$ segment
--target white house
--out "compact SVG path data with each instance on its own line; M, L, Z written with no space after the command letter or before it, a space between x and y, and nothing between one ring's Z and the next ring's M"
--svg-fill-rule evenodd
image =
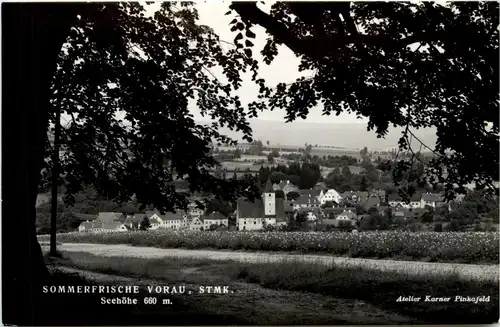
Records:
M189 230L200 231L202 231L204 228L203 217L193 217L189 224Z
M335 190L334 189L330 189L321 197L320 202L321 205L325 204L325 203L330 201L331 202L337 203L337 204L341 202L342 198L339 193Z
M229 222L227 217L223 216L221 213L217 212L213 212L209 215L203 216L203 222L204 230L209 230L211 225L223 226L228 227Z
M195 207L191 208L190 208L188 212L189 216L193 218L194 217L199 217L203 215L203 210L199 208Z
M313 210L314 209L305 208L301 208L296 211L294 216L296 217L298 214L302 213L306 215L307 221L317 221L319 218L319 209Z
M443 202L444 198L441 194L427 193L423 193L420 201L419 206L421 208L425 208L425 206L429 206L435 208L438 204Z
M157 211L151 212L146 212L148 217L151 225L150 229L155 230L161 228L178 229L187 228L187 214L179 210L174 213L168 212L163 215L159 214Z

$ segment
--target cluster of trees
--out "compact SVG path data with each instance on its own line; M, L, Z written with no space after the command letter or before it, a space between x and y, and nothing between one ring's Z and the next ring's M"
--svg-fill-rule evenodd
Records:
M360 174L353 174L348 166L344 166L341 168L336 168L326 176L325 182L327 186L340 192L351 191L367 191L382 182L382 173L372 165L365 165L364 171Z
M58 200L57 211L56 230L61 233L73 231L77 229L81 222L79 219L77 219L64 203ZM36 209L36 226L37 234L49 234L51 229L50 219L51 217L51 206L50 202L46 202L39 205Z
M488 188L499 175L498 150L498 2L409 3L344 2L326 3L278 2L268 11L262 11L255 2L232 2L228 13L235 17L227 28L237 33L231 51L221 48L218 36L209 27L198 25L195 4L183 3L180 7L165 1L151 19L142 4L129 2L112 3L36 4L11 4L3 9L7 34L4 46L10 50L4 59L9 63L4 110L8 139L19 141L5 168L14 181L5 204L11 201L21 218L5 229L18 228L16 250L17 264L8 264L5 279L13 292L28 294L47 272L34 232L35 212L34 203L42 169L61 168L52 175L70 175L68 193L78 194L80 185L93 184L103 191L115 188L117 199L128 199L134 194L144 203L167 210L187 203L187 197L156 181L169 178L173 171L190 177L194 190L212 192L225 199L243 195L254 197L257 190L244 181L216 180L204 167L213 167L215 160L209 155L209 140L231 141L219 132L220 126L242 132L245 140L252 143L252 131L247 120L265 109L284 111L288 122L307 116L319 102L324 104L323 114L340 114L346 110L369 119L368 128L383 138L391 126L404 128L399 147L410 152L415 144L413 129L432 126L437 129L436 158L429 164L433 169L448 168L446 193L450 198L457 188L472 182ZM271 89L259 74L259 58L269 65L275 60L283 44L301 59L300 69L315 72L310 78L299 77L295 82L283 81ZM46 142L47 127L59 119L60 110L77 121L60 135L68 154L59 166L50 160L51 147ZM256 99L244 107L237 94L244 74L251 73L260 90ZM211 126L197 125L188 110L188 101L194 98L203 113L214 118ZM30 305L14 303L4 312L22 312L13 324L30 325ZM256 49L253 30L258 25L269 34L264 49ZM215 66L221 67L227 83L212 78L204 71ZM32 279L14 277L21 267L29 267ZM169 155L169 171L157 163L160 154ZM132 124L127 128L114 115L119 109ZM132 151L133 156L126 158L126 151ZM406 170L404 161L398 168Z
M278 151L277 150L273 150L268 154L267 158L269 163L274 163L275 158L276 158L280 157L280 155Z
M218 160L219 162L224 161L232 161L236 159L240 159L242 153L241 151L238 147L234 150L220 150L219 148L215 148L213 152L214 156L214 158Z
M259 170L258 179L262 186L270 179L272 183L277 183L281 181L288 180L293 184L297 186L301 189L311 189L318 182L322 180L319 165L312 163L301 163L295 162L288 165L278 165L274 167L261 167Z

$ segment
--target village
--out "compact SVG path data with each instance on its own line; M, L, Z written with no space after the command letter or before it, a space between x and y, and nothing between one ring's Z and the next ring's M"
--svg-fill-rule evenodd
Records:
M370 192L352 191L340 193L333 189L328 189L324 182L320 182L311 189L300 189L289 181L284 181L274 184L268 181L261 198L251 202L245 199L238 199L235 212L228 217L216 211L209 214L196 206L195 202L191 203L187 211L170 212L163 214L157 211L148 211L131 215L112 212L101 212L97 215L85 214L75 214L82 222L78 228L79 232L103 232L116 231L170 229L178 230L185 229L202 231L221 230L253 231L266 230L283 230L293 222L303 220L305 226L311 230L318 226L322 226L327 229L334 228L340 228L352 231L362 229L363 221L370 220L374 217L392 215L389 219L392 223L421 218L427 211L446 206L447 211L452 211L453 204L445 202L442 194L434 193L415 194L409 203L405 202L401 197L392 195L387 196L385 190L374 190ZM284 193L284 198L278 196ZM294 200L294 194L299 194Z

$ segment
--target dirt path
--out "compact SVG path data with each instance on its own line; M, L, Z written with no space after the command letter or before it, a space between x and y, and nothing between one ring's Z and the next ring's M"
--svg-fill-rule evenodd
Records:
M310 294L301 292L279 291L264 288L258 285L236 282L231 282L220 276L209 276L204 272L192 271L183 273L182 279L187 291L193 290L193 295L184 295L181 300L186 305L191 308L193 315L200 309L204 314L209 314L238 317L245 317L249 324L326 324L406 324L417 323L415 319L384 310L364 301L336 298L319 294ZM54 268L69 273L75 273L100 284L120 284L144 286L173 285L165 281L159 281L150 279L116 276L59 266ZM227 295L219 294L195 294L194 289L199 286L200 276L211 285L230 285L230 289L235 289L234 294ZM176 301L174 297L171 301Z
M59 250L71 252L85 252L102 256L111 256L153 258L175 257L198 258L217 260L234 260L244 262L273 262L286 260L306 262L314 262L324 264L334 264L355 267L360 267L371 268L383 271L399 271L408 274L444 274L455 273L467 279L484 280L498 280L499 276L499 265L483 265L440 263L434 263L411 261L402 261L333 257L321 255L304 254L306 255L286 254L269 253L261 252L239 252L207 250L167 249L148 247L137 247L123 244L111 245L79 243L64 243L58 246Z

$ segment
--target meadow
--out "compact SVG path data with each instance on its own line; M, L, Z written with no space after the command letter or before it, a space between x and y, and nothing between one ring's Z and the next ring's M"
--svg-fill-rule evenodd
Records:
M126 244L136 246L146 246L164 248L209 249L226 250L275 251L307 253L320 253L357 258L370 258L440 262L448 262L482 264L499 264L499 232L411 232L389 231L354 233L332 232L259 232L215 231L161 230L118 232L96 233L88 232L57 234L57 242L67 243ZM49 235L40 235L39 242L49 242Z
M214 261L207 259L177 258L150 259L138 258L103 257L81 252L62 252L62 258L53 262L58 265L129 278L150 279L169 285L181 283L195 285L227 285L236 291L231 297L193 298L193 306L202 305L207 310L219 310L223 307L233 307L229 311L230 315L243 316L241 313L253 305L253 311L260 312L256 320L248 323L294 324L299 323L331 323L333 318L338 323L363 324L376 322L384 324L403 323L397 318L403 316L411 319L405 323L451 324L468 323L489 323L498 321L498 281L478 280L470 280L466 281L451 273L445 275L417 276L408 273L375 271L369 268L357 268L336 264L328 266L322 264L286 261L254 264L231 261ZM426 298L425 295L452 297L457 295L468 296L490 296L490 301L475 304L455 302L427 302L423 301L408 303L395 301L402 295ZM309 320L298 321L301 312L293 312L304 307L315 307ZM258 298L257 303L247 302L252 298ZM352 320L340 321L341 317L348 317ZM264 306L258 307L260 302L266 302ZM381 315L380 320L371 320ZM316 307L316 302L323 303Z

